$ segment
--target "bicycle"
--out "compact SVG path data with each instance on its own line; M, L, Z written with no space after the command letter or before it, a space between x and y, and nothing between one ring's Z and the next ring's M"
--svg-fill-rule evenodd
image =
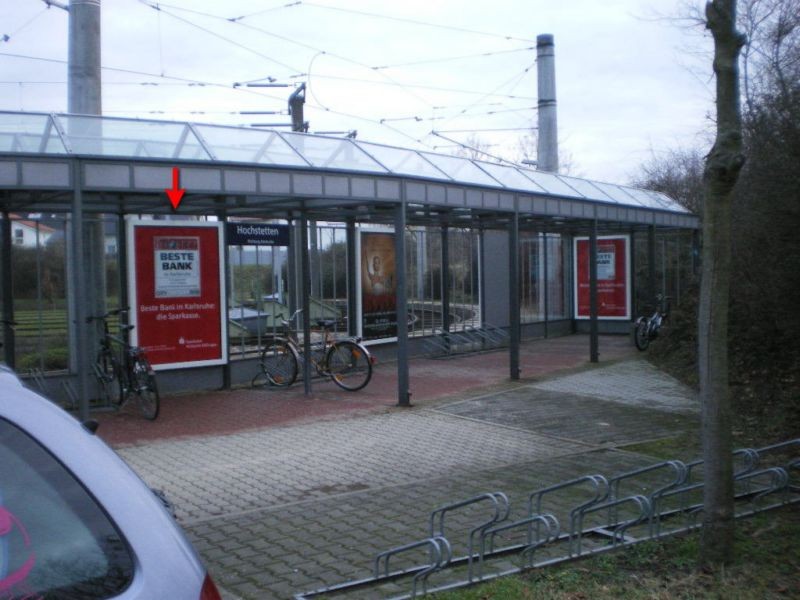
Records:
M653 314L649 317L639 317L635 323L634 339L637 349L643 351L647 349L650 342L658 337L658 332L664 321L668 317L669 309L669 297L658 294L656 297L656 308Z
M103 399L121 409L135 397L144 418L152 421L158 417L160 406L160 398L154 372L141 348L128 344L125 340L110 333L109 317L118 316L127 312L128 308L120 308L99 316L91 316L87 318L87 324L96 321L102 323L102 335L96 360L92 368L99 385ZM120 324L120 330L126 335L134 326ZM112 389L117 391L112 395Z
M319 376L328 377L341 388L347 391L357 391L365 387L371 380L374 360L359 338L336 339L331 332L335 321L320 319L315 322L322 331L322 340L312 343L310 359ZM260 356L261 371L271 385L278 387L289 387L297 380L302 352L297 334L291 327L291 321L301 313L303 309L299 309L287 319L281 319L283 332L281 336L275 336L262 350Z

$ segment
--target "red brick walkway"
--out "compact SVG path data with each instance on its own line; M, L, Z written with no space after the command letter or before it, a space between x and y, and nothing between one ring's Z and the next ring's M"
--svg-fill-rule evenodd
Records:
M397 404L397 376L394 362L377 365L370 384L363 390L353 393L344 392L327 380L313 380L313 395L304 397L302 381L288 389L250 388L182 394L162 398L161 412L156 422L147 422L134 413L98 413L92 416L100 422L98 435L112 445L122 445L178 437L232 433L237 431L372 412L388 410ZM410 386L413 404L421 404L446 397L474 395L479 390L509 381L509 357L507 349L444 359L413 359L410 364ZM520 352L521 376L523 380L537 378L588 364L589 337L583 334L544 340L525 341ZM634 355L636 351L627 336L602 336L600 343L601 363Z

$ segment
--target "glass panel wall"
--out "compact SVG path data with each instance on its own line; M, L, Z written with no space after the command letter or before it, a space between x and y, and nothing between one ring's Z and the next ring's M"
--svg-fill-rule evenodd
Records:
M442 228L424 227L411 227L406 232L407 294L411 325L408 333L414 336L431 335L440 332L443 323L442 300L442 284L447 285L450 301L450 331L460 331L480 325L479 270L478 264L479 248L479 232L469 229L448 229L449 268L446 277L442 277Z
M244 357L258 350L265 335L274 334L281 325L281 319L288 318L290 314L288 304L288 248L275 246L229 246L229 276L228 287L229 291L228 324L230 355L232 359Z
M347 265L347 242L345 225L333 223L311 223L309 232L311 292L311 311L312 327L316 319L335 320L334 332L347 332L347 284L348 280Z
M67 239L67 220L65 215L34 213L11 213L11 264L14 318L17 324L14 329L15 347L15 362L17 370L23 374L35 370L45 371L66 370L69 364L68 324L67 305L68 279L66 269Z
M567 319L570 315L569 306L569 284L569 272L567 265L571 265L570 258L571 244L559 234L548 234L546 238L547 250L547 287L548 309L548 320Z
M541 253L541 234L533 232L521 232L519 240L520 264L520 309L521 323L531 323L543 320L544 310L544 300L543 289L544 271Z
M545 321L545 310L550 321L569 317L569 288L568 284L569 245L560 234L544 234L536 232L521 232L519 248L520 256L520 310L522 323L533 323Z
M478 267L479 247L479 241L477 232L470 229L450 229L448 233L449 249L449 286L451 331L457 331L480 325L479 284L479 271Z

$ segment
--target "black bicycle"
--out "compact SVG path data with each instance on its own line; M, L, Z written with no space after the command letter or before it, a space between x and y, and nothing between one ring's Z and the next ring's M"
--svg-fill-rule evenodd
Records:
M102 337L93 370L103 400L121 409L132 401L136 402L142 415L149 420L155 420L158 416L160 408L160 398L154 372L141 348L129 345L127 341L110 333L109 319L114 316L119 316L127 312L128 308L120 308L99 316L88 317L87 322L100 322L102 327ZM119 325L119 331L126 336L134 327L130 325Z
M658 337L659 330L668 316L669 310L669 297L658 294L656 297L656 307L654 313L648 317L639 317L635 323L634 339L636 347L641 351L647 350L650 342Z
M341 388L348 391L356 391L365 387L371 379L374 359L359 338L336 339L332 333L335 320L317 320L316 324L322 331L321 340L312 343L310 359L319 376L328 377ZM295 382L300 371L302 348L296 332L291 328L291 321L303 311L299 309L287 320L282 320L283 335L272 338L262 349L260 365L264 377L272 386L287 387Z

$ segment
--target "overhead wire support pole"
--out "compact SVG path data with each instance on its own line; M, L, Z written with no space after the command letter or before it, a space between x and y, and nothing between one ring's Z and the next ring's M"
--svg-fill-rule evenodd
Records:
M552 34L537 35L537 70L538 92L538 133L537 154L538 168L543 171L557 173L559 168L558 156L557 121L554 46L554 39Z

